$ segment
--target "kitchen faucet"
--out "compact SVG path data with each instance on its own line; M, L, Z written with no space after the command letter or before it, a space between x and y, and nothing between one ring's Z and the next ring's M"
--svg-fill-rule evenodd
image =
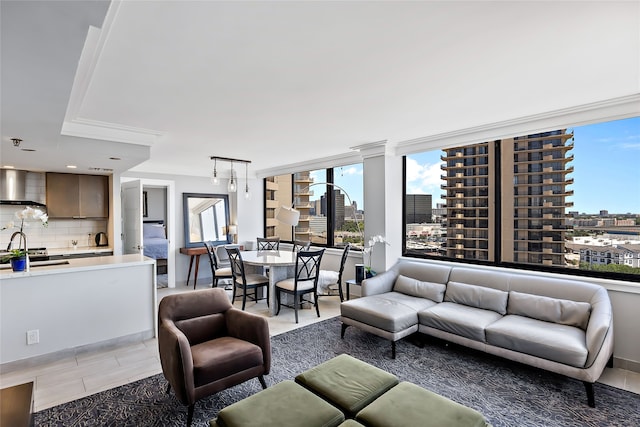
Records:
M8 253L11 249L13 242L14 238L18 235L20 236L19 241L18 248L19 250L22 246L22 242L24 242L24 246L26 261L26 271L29 271L30 266L28 253L27 240L25 233L21 231L15 231L11 236L9 243L7 247L7 251Z

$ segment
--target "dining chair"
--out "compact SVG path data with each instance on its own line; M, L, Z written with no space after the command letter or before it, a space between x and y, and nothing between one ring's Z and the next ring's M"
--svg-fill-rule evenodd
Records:
M292 252L308 251L310 249L311 243L310 241L306 241L294 240L292 247Z
M266 287L266 294L267 306L269 306L269 278L264 275L245 272L244 264L242 258L240 248L236 247L226 248L231 265L231 269L233 277L233 286L232 303L235 302L236 294L236 290L239 288L243 290L242 309L244 311L246 304L247 293L250 289L254 291L253 301L258 301L258 289L261 288Z
M303 301L313 303L318 317L320 317L318 302L317 287L320 262L324 252L324 249L316 251L305 251L297 253L295 269L295 277L283 280L276 283L275 287L277 303L277 310L276 315L280 313L281 304L294 309L296 323L298 323L298 310ZM281 298L282 293L293 295L293 307L282 303ZM303 296L312 292L314 296L314 301L304 300Z
M212 273L212 280L213 278L212 287L218 287L218 279L233 279L232 272L230 266L226 267L219 267L215 253L216 249L214 247L210 242L203 242L204 246L206 247L210 262ZM194 290L196 286L194 282Z
M241 246L238 244L229 244L225 245L219 245L215 247L215 252L214 252L219 269L220 268L225 267L229 267L229 269L231 265L226 248L236 247L240 248Z
M337 286L337 288L341 302L344 301L342 277L347 258L350 250L351 244L347 243L343 251L338 271L328 270L320 270L319 275L319 288L328 290L326 294L320 293L319 296L327 296L336 295L330 293L332 286Z
M257 240L257 251L272 250L279 250L280 237L262 238L258 237Z

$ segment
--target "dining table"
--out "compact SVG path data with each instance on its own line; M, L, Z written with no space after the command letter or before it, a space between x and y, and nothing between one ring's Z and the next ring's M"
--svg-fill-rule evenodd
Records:
M295 277L295 268L297 256L297 252L287 251L243 251L241 255L245 269L248 265L253 272L261 273L266 268L268 268L269 286L269 312L271 316L275 315L277 307L277 302L275 292L275 284L280 281L289 278Z

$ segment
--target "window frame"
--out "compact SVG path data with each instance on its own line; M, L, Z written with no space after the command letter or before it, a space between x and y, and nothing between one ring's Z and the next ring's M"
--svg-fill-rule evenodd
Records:
M596 271L592 270L571 269L564 267L556 267L539 264L530 264L501 261L501 230L499 226L494 226L495 240L494 245L495 257L499 261L489 261L467 258L463 259L451 257L431 255L424 253L417 253L407 249L407 158L408 154L402 154L402 161L402 245L402 256L408 258L434 260L455 263L477 265L510 269L515 270L533 271L565 275L568 276L627 281L632 282L640 282L640 275L634 274ZM496 204L494 209L499 216L501 211L500 205L501 201L499 188L501 168L499 162L500 156L496 156L498 161L495 168L496 176L494 184L496 190ZM464 152L465 145L473 145L473 143L459 143ZM443 150L445 148L439 147L432 150L423 150L423 152ZM498 142L488 138L487 142ZM496 224L501 223L496 220Z
M336 188L332 185L328 185L324 182L314 183L317 188L324 188L323 192L327 194L327 216L326 218L327 236L325 244L313 242L314 246L330 248L343 249L344 245L338 247L335 243L335 226L336 222L335 213L335 192ZM331 184L335 184L335 169L345 165L338 165L336 166L328 166L325 168L319 168L287 173L283 173L273 176L286 175L291 175L291 184L290 188L292 199L290 204L293 204L295 189L295 185L294 174L302 172L312 172L318 170L325 170L326 183ZM267 186L266 182L269 177L263 177L263 183L264 193L263 214L264 220L263 235L267 236ZM291 226L291 235L295 241L295 227ZM293 243L293 240L280 240L284 243ZM352 246L351 250L359 251L359 248ZM355 163L350 163L347 165L356 164L362 164L357 162ZM362 184L364 187L364 178Z

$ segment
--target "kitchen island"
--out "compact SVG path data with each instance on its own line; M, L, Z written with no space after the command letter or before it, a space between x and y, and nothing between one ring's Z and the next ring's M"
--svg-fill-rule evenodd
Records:
M9 269L0 269L0 367L5 370L56 360L74 353L116 344L151 338L156 334L156 309L155 260L139 255L116 255L53 261L33 262L29 272L14 272Z

